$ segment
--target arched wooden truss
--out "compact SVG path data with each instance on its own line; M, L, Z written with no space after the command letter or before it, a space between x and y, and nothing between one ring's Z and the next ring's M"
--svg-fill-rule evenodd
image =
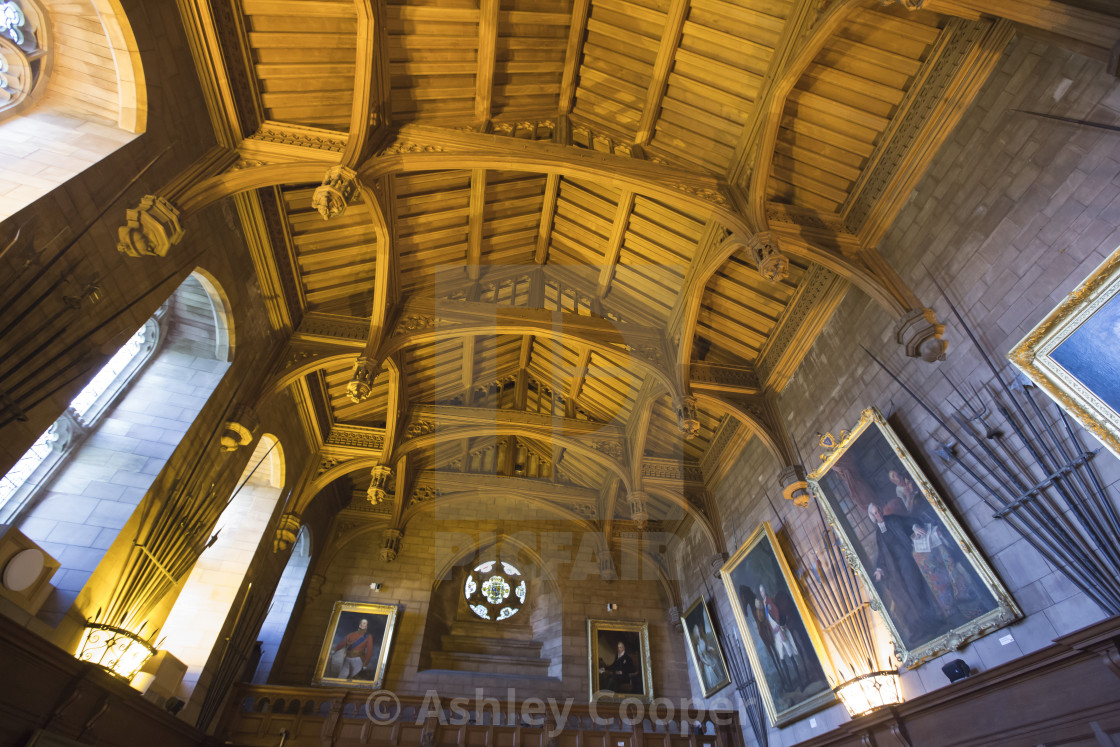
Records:
M338 476L375 473L369 492L386 500L385 521L398 529L425 510L412 497L417 485L442 474L477 483L470 489L542 490L563 521L589 521L608 538L621 526L699 524L717 552L726 550L718 519L703 499L703 469L724 419L736 418L787 468L796 468L796 453L773 403L851 284L875 299L910 356L943 355L942 326L875 249L901 205L1002 54L1014 20L1108 51L1120 36L1117 17L1042 3L966 0L884 3L879 0L671 1L662 9L627 0L573 0L569 14L530 0L511 10L492 0L469 6L363 0L310 3L308 25L282 2L192 2L189 27L220 146L132 214L120 247L131 254L167 254L197 211L228 197L238 207L274 328L289 338L276 366L259 384L261 399L288 392L300 399L321 447L321 468L306 480L302 504Z

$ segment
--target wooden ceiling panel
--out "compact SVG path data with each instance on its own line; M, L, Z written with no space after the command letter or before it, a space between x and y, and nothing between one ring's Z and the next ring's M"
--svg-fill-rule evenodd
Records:
M404 368L410 401L421 403L431 403L449 400L463 393L463 340L455 338L419 345L406 349L404 359Z
M631 138L635 136L653 74L653 69L666 19L667 3L641 3L622 0L594 0L591 5L579 74L579 81L573 113L578 117L610 132Z
M841 212L856 188L863 171L902 106L905 96L942 31L943 18L931 12L911 12L898 7L868 7L857 10L842 23L801 77L786 101L768 187L768 199L835 214Z
M732 354L742 361L753 364L806 274L805 266L791 262L788 277L780 283L773 283L761 277L743 249L732 256L708 283L698 318L697 335L708 344Z
M406 293L431 287L434 281L433 271L442 266L467 264L471 173L467 171L445 171L403 174L395 178L397 229L396 249L399 259L399 270L402 289Z
M584 408L599 421L624 424L631 416L637 395L642 385L641 374L635 372L634 367L623 362L627 356L624 354L608 357L592 351L577 400L580 407Z
M369 208L362 202L354 203L344 215L328 222L310 205L315 185L283 187L282 196L295 252L295 258L308 310L369 318L372 312L374 278L376 271L376 237Z
M553 116L559 105L559 93L563 72L571 8L566 0L502 0L498 16L498 33L495 47L494 74L492 85L492 115L506 117Z
M551 264L588 266L597 269L604 263L607 252L607 243L612 231L620 193L617 189L588 182L562 179L554 216L548 258Z
M504 268L512 265L525 266L533 263L547 179L545 176L518 172L489 172L487 176L486 205L483 217L482 240L482 263Z
M357 41L355 8L352 0L327 0L315 3L315 13L292 13L289 3L276 0L242 0L250 58L265 118L269 120L347 132L351 120Z
M683 162L722 174L728 170L735 155L735 146L748 119L792 6L792 2L726 2L722 0L700 0L690 4L658 114L651 145Z
M329 399L333 422L340 423L357 424L375 427L384 427L389 393L388 373L383 370L375 379L370 397L361 403L355 404L348 398L347 386L352 374L353 362L331 365L323 370L323 376Z
M478 66L479 10L476 2L453 0L430 0L426 2L388 3L386 24L389 43L390 93L392 118L397 122L430 119L468 123L473 120Z

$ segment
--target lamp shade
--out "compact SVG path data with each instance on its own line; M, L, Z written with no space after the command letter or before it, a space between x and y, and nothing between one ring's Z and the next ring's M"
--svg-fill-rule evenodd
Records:
M155 653L156 649L138 635L125 629L98 623L88 622L85 628L77 655L78 660L89 662L127 681L131 681L147 659Z
M853 718L869 713L881 708L901 702L900 678L896 671L878 671L862 675L841 684L833 689Z

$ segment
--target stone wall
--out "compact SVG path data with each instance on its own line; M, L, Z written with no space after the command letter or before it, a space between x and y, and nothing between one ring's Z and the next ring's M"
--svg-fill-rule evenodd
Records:
M408 525L399 556L389 564L379 558L380 534L384 524L378 521L359 522L353 509L341 514L332 531L338 554L314 557L312 572L323 577L321 592L307 599L301 616L293 617L292 642L285 659L276 663L270 681L275 684L310 685L333 607L337 600L401 605L397 628L384 686L402 695L420 695L433 689L444 696L471 695L481 687L487 696L506 697L506 687L515 688L517 701L529 697L571 698L586 704L589 694L588 619L610 619L647 621L655 696L671 698L677 705L689 692L681 674L686 664L682 635L667 620L668 599L655 569L649 565L609 583L599 577L598 560L589 549L595 538L576 526L530 518L510 519L525 514L515 499L491 496L459 505L455 510L440 509L435 517L423 512ZM520 678L428 669L421 654L430 626L441 626L441 614L429 615L435 581L447 564L466 550L466 562L475 559L474 547L497 546L497 555L527 568L542 567L547 576L530 588L553 587L559 597L531 613L535 637L549 639L541 655L552 659L549 678L531 677ZM344 544L338 545L339 533L360 532ZM383 584L380 593L369 589L372 581ZM617 612L607 612L607 603L618 604Z
M1113 132L1038 118L1015 110L1035 111L1114 124L1120 119L1120 84L1096 62L1030 39L1015 39L999 67L915 191L879 247L887 260L948 326L949 358L936 366L905 358L893 338L893 320L882 308L852 289L779 399L779 405L808 469L818 464L817 434L854 427L862 409L873 405L884 413L1025 613L1023 620L958 652L974 669L985 670L1047 645L1054 638L1102 618L1102 612L985 507L976 491L932 456L940 432L934 422L863 353L862 345L892 367L915 390L945 413L961 402L941 373L956 383L981 386L992 377L950 313L933 280L942 284L996 362L1120 244L1120 138ZM724 456L734 462L713 487L729 549L734 552L762 521L768 521L802 550L821 529L814 507L799 509L782 500L777 478L779 466L756 440L737 453ZM702 566L712 549L695 528L673 553L685 588L699 594ZM770 745L790 745L821 733L848 719L838 705L770 734ZM904 694L909 698L948 685L939 658L903 675ZM717 616L725 628L736 626L721 584L709 581ZM1114 495L1120 464L1104 451L1094 462ZM690 671L693 692L700 697L695 673Z

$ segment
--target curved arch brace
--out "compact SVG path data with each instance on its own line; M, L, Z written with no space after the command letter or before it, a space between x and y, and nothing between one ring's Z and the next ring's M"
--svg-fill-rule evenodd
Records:
M693 505L682 495L665 487L653 484L644 487L645 492L662 498L672 503L685 511L698 525L711 544L714 553L724 552L726 548L721 536L712 525L707 516Z
M558 434L553 431L510 423L485 423L486 434L480 434L476 427L463 427L449 428L415 437L398 445L391 458L393 463L406 454L442 443L484 435L507 436L518 436L531 439L546 440L555 445L580 454L612 472L620 479L628 491L631 485L629 473L622 464L610 457L586 445L584 440Z
M731 415L758 437L773 456L781 469L788 466L784 453L767 424L749 411L733 403L708 393L699 392L694 395L698 401Z

